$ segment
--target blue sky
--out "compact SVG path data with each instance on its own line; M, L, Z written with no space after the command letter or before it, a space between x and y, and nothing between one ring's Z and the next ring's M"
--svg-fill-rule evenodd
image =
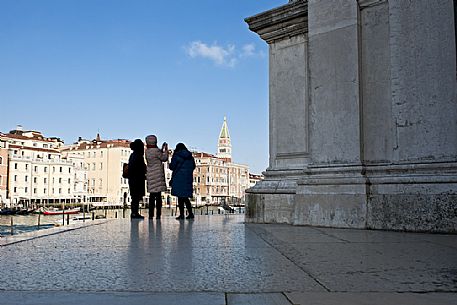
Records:
M60 136L68 145L80 137L93 139L98 131L103 139L124 138L130 139L141 138L152 133L173 146L179 141L204 152L215 153L223 117L227 116L232 142L233 158L235 162L249 165L252 172L259 173L268 167L268 47L256 34L249 31L244 18L287 3L287 0L207 0L185 1L117 0L0 0L0 131L7 132L20 123L26 129L41 130L45 136Z

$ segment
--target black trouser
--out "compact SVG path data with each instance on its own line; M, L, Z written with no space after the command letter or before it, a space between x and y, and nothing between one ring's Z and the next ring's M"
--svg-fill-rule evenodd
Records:
M154 208L156 208L157 212L157 218L160 218L161 216L162 201L161 192L151 192L149 198L149 217L154 217Z
M184 216L184 205L185 205L188 211L189 215L193 215L192 211L192 207L190 201L188 197L178 197L178 206L180 214L180 216Z
M139 203L142 196L131 196L131 211L132 215L139 215Z

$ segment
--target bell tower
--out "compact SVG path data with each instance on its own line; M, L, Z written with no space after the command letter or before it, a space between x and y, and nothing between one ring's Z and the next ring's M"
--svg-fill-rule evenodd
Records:
M224 121L221 129L218 141L218 144L217 157L221 158L226 159L231 162L231 142L228 128L227 123L226 117L224 117Z

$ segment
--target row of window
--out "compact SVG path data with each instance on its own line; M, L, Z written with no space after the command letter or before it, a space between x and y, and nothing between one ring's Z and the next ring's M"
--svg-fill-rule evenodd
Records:
M38 174L39 168L38 166L34 166L33 171ZM13 167L17 170L19 167L18 163L14 163ZM46 173L47 173L48 167L46 166L43 167L43 172ZM61 165L59 168L59 172L62 173L63 173L64 169ZM29 164L26 163L24 168L27 170L29 169ZM54 174L56 171L56 167L54 166L52 168ZM68 168L68 173L71 173L71 167Z
M11 143L17 145L25 146L25 142L13 141L8 141ZM48 144L42 143L43 144L39 146L43 148L48 148L53 147ZM33 142L33 147L38 147L38 143L37 142Z
M48 195L48 191L46 187L45 189L44 187L42 195ZM14 187L13 189L13 193L16 194L18 193L18 191L17 187ZM37 188L33 188L33 194L38 194L38 190ZM58 194L62 194L63 192L62 188L59 188L58 190ZM28 187L25 187L24 189L24 193L28 194ZM52 190L51 194L57 194L54 188L52 188ZM69 188L68 187L67 193L69 194L71 193L71 189Z
M89 158L96 158L98 157L103 158L104 156L104 151L99 151L97 155L97 151L92 151L94 152L88 151L86 152L82 152L77 154ZM128 151L130 150L121 150L121 156L128 156L130 152Z
M204 172L210 172L224 174L230 173L233 174L237 174L241 175L242 173L243 172L239 169L231 169L214 167L210 167ZM197 167L197 169L196 169L198 173L202 172L202 168L201 167ZM243 173L245 173L244 171Z
M92 163L92 164L91 168L89 164L89 167L86 169L94 171L96 170L96 163ZM103 163L100 163L99 166L99 170L103 170Z
M16 182L18 181L18 175L14 175L13 177L13 181ZM33 183L38 183L38 177L34 177L33 179ZM30 181L28 179L28 175L25 175L24 177L24 181L26 182ZM44 179L43 177L43 182L46 184L48 180L49 179L45 177ZM61 178L60 179L59 177L58 182L60 185L63 181L63 179ZM71 182L71 178L68 178L68 184L72 183ZM52 181L52 183L55 183L55 179L53 176Z
M47 159L55 159L60 160L61 158L61 157L58 153L52 154L44 154L46 153L41 154L37 153L35 157L38 159L42 159L46 157L47 155ZM18 156L19 155L19 151L17 150L13 150L13 154L14 156ZM22 150L20 154L21 157L25 157L25 151Z

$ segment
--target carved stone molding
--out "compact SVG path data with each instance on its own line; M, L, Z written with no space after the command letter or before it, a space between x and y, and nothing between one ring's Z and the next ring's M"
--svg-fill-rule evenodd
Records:
M308 1L292 1L287 4L266 12L244 19L248 24L250 30L258 34L265 41L270 44L275 41L307 33L308 29L307 23L308 21Z
M378 5L382 4L388 1L386 0L358 0L358 4L361 9Z

